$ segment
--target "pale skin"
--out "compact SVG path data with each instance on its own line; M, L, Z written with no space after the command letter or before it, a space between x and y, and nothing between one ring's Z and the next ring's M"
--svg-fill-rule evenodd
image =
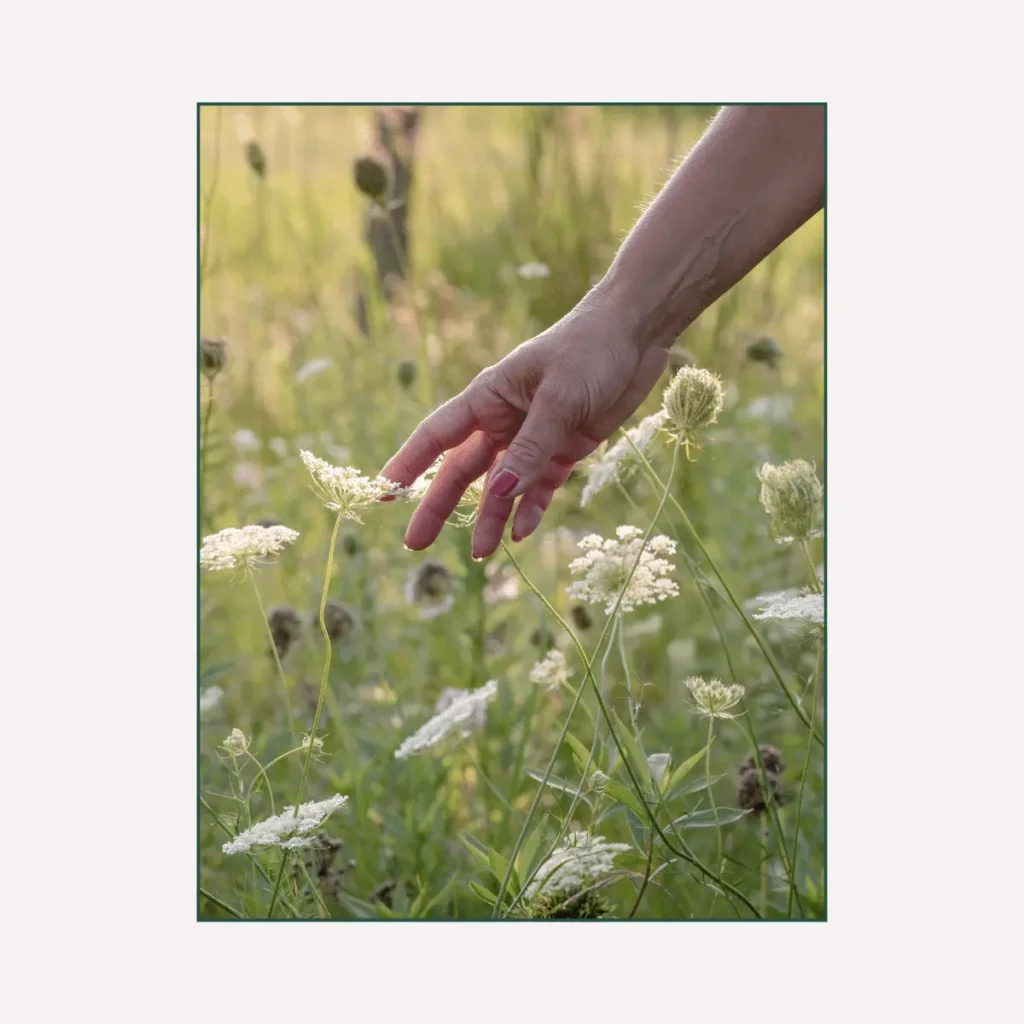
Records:
M446 451L443 466L411 517L404 543L418 551L433 543L469 485L486 473L489 481L472 536L472 557L485 559L499 547L510 516L512 541L522 541L536 530L558 487L566 481L575 463L589 455L636 411L664 372L670 347L687 326L824 205L824 106L724 107L624 241L606 275L563 319L479 373L465 389L426 418L381 472L390 479L408 486Z

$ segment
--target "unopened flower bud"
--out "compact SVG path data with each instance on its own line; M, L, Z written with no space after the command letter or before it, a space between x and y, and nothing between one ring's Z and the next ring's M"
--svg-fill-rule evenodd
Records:
M765 463L757 476L761 483L760 501L770 516L772 535L782 543L805 539L812 536L818 523L822 502L822 487L811 464L799 459L776 466Z
M212 379L222 370L226 363L227 357L227 344L225 339L200 338L201 371L207 378Z
M248 741L243 732L237 728L233 728L230 735L224 740L222 746L229 752L233 754L240 755L246 753L248 749Z
M255 175L262 179L266 177L266 160L265 155L258 141L254 139L247 142L245 152L247 164Z
M746 350L746 356L749 361L767 364L771 368L775 367L783 355L783 351L775 340L767 336L763 336L747 345Z
M415 383L418 373L418 368L416 363L411 360L403 360L398 364L397 371L397 380L402 387L407 390Z

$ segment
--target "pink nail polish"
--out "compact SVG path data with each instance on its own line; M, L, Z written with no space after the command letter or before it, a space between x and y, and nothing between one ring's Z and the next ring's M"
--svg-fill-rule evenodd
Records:
M503 498L508 497L515 488L519 481L518 475L508 470L502 470L495 478L492 482L490 488L490 493L499 498Z

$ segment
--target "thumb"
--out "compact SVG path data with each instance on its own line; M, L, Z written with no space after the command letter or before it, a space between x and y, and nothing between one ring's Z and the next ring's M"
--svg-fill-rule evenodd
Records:
M492 473L488 492L496 497L508 499L517 497L530 487L546 470L551 460L566 445L571 433L564 406L557 401L538 392L534 397L522 426Z

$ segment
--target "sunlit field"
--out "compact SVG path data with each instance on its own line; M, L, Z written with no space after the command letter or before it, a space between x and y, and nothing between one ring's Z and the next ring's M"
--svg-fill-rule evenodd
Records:
M658 414L673 375L703 369L721 378L722 409L689 446L677 445L665 413L625 440L621 431L574 471L533 535L478 563L470 558L472 504L463 505L430 550L409 552L402 540L417 495L345 506L304 463L300 451L373 479L423 417L509 351L565 315L606 270L622 238L715 113L708 107L424 107L413 135L392 112L392 149L413 175L407 206L384 211L356 186L355 160L374 153L383 161L372 107L201 108L199 216L200 336L199 370L199 541L231 527L263 526L256 542L278 547L246 567L235 554L199 569L198 756L198 915L204 919L825 919L824 523L814 477L824 485L824 216L813 218L678 338L669 369L626 429ZM650 603L585 599L583 558L624 526L619 542L666 582ZM374 251L392 260L382 282ZM794 501L805 520L791 540Z

